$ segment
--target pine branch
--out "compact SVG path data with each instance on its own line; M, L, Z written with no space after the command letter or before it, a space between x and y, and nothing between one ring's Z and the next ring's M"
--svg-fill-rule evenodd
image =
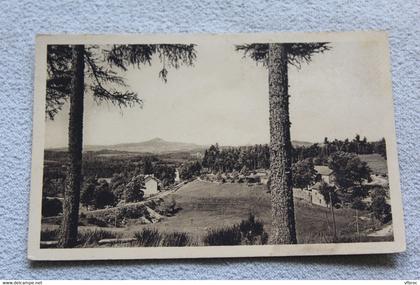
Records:
M47 78L46 101L45 113L47 118L53 120L55 116L62 108L65 103L69 98L71 82L71 76L70 72L71 68L71 47L67 45L47 45Z
M332 49L327 42L321 42L319 43L284 43L287 52L288 58L288 63L300 69L303 62L310 63L314 54L321 53L325 51ZM268 62L269 44L267 43L254 43L252 44L236 45L234 50L243 52L243 57L249 57L258 63L262 63L266 67Z
M168 68L172 67L176 69L183 65L188 66L192 66L196 58L195 44L165 44L149 45L114 45L110 50L106 50L106 61L112 66L116 66L123 70L127 70L128 66L134 66L140 69L142 65L151 65L152 58L155 54L162 64L162 68L159 73L159 77L163 79L166 83L167 80Z
M95 80L95 84L90 87L96 102L99 103L103 101L107 101L117 105L119 108L126 107L132 107L137 104L142 106L143 102L137 95L135 92L125 91L127 92L121 92L111 88L106 88L103 83L113 83L125 87L127 86L121 77L116 76L114 72L106 70L102 67L97 65L92 57L91 58L92 54L88 52L85 52L85 60L89 67L90 71L89 75Z

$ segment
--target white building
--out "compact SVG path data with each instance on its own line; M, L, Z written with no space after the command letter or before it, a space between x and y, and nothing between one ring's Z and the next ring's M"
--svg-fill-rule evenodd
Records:
M315 183L311 188L311 203L316 205L324 207L328 207L328 205L324 197L321 193L321 183L319 182Z
M144 197L148 197L155 194L159 193L158 188L159 180L152 175L146 175L145 178L145 182Z
M180 177L179 173L178 168L176 168L175 173L175 180L173 181L178 182L180 181Z
M326 166L320 165L315 165L314 168L317 172L320 177L324 182L328 184L332 184L333 170Z

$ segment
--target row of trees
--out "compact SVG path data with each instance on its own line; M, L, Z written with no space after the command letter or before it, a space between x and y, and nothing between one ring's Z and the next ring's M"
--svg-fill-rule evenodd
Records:
M210 146L205 152L203 157L202 166L207 168L212 172L226 172L239 171L245 167L250 170L261 169L268 169L270 166L270 147L266 144L262 144L250 146L220 148L217 143ZM359 134L351 142L349 139L341 140L335 140L331 142L325 137L323 144L316 143L310 146L292 146L292 158L295 163L306 159L311 158L315 164L321 164L328 165L328 160L331 155L337 152L343 152L355 154L366 154L377 153L386 157L385 139L372 142L368 142L365 136L361 141Z
M334 139L336 140L330 141L326 136L323 143L321 144L316 143L308 147L306 146L295 146L292 151L293 161L297 161L302 160L306 158L316 158L318 164L322 164L327 163L329 156L334 153L338 151L357 154L369 154L376 153L382 155L386 160L386 143L384 138L378 141L369 142L365 136L362 140L359 135L356 135L354 139L350 141L349 139L341 140Z
M328 159L328 167L332 169L334 173L334 182L342 191L350 190L350 192L361 191L357 189L363 188L363 181L370 181L371 170L366 162L362 161L356 154L339 151L330 155ZM292 178L294 187L300 188L302 189L314 183L317 178L317 173L314 167L313 158L307 158L292 164Z
M172 185L175 181L175 175L176 169L174 165L168 164L154 156L144 156L132 158L101 157L97 154L87 153L83 159L83 177L112 177L119 176L124 178L126 184L133 174L149 174L153 175L161 181L163 188ZM60 161L46 163L44 169L43 192L44 196L63 196L65 187L66 169L61 166L69 161L66 156L56 156Z
M189 161L182 164L179 171L180 178L184 180L188 180L194 177L196 177L200 175L202 168L202 166L200 162L198 161Z
M97 178L91 177L85 180L83 184L80 200L82 205L86 207L90 207L92 206L97 209L101 209L107 206L114 206L121 201L127 202L133 202L142 201L144 194L145 184L143 175L134 175L130 177L125 176L122 174L115 174L109 184L106 180L98 181Z
M176 173L176 168L174 165L170 165L162 162L156 159L155 159L147 157L143 160L143 166L142 173L145 175L153 175L160 180L164 188L165 187L172 185L175 181Z
M207 168L213 172L231 172L234 170L240 171L244 167L245 167L251 170L262 168L268 169L270 165L269 150L268 144L262 145L260 144L251 146L220 148L217 142L215 145L211 145L205 152L202 163L203 167Z

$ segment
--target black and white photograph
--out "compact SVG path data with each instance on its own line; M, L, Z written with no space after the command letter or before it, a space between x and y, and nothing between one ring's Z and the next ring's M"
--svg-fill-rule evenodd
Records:
M36 58L30 218L28 248L28 258L32 260L194 258L388 253L404 251L405 245L387 36L379 32L315 33L192 35L42 35L37 37Z

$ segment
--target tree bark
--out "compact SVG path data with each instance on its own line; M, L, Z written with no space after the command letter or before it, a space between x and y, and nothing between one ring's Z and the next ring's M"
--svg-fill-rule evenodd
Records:
M272 213L272 231L270 239L270 244L292 244L297 243L296 234L292 186L291 157L291 145L290 132L289 109L288 78L288 65L286 48L284 44L274 44L269 44L268 68L269 72L269 98L270 142L270 159L271 181L270 189L271 191Z
M73 57L72 62L73 74L72 83L72 93L70 97L69 128L68 132L69 140L68 146L69 162L67 172L63 211L63 218L61 228L61 233L59 245L64 248L73 247L77 244L77 238L79 211L80 191L82 180L82 156L83 134L83 120L84 98L84 45L75 45L73 48Z

